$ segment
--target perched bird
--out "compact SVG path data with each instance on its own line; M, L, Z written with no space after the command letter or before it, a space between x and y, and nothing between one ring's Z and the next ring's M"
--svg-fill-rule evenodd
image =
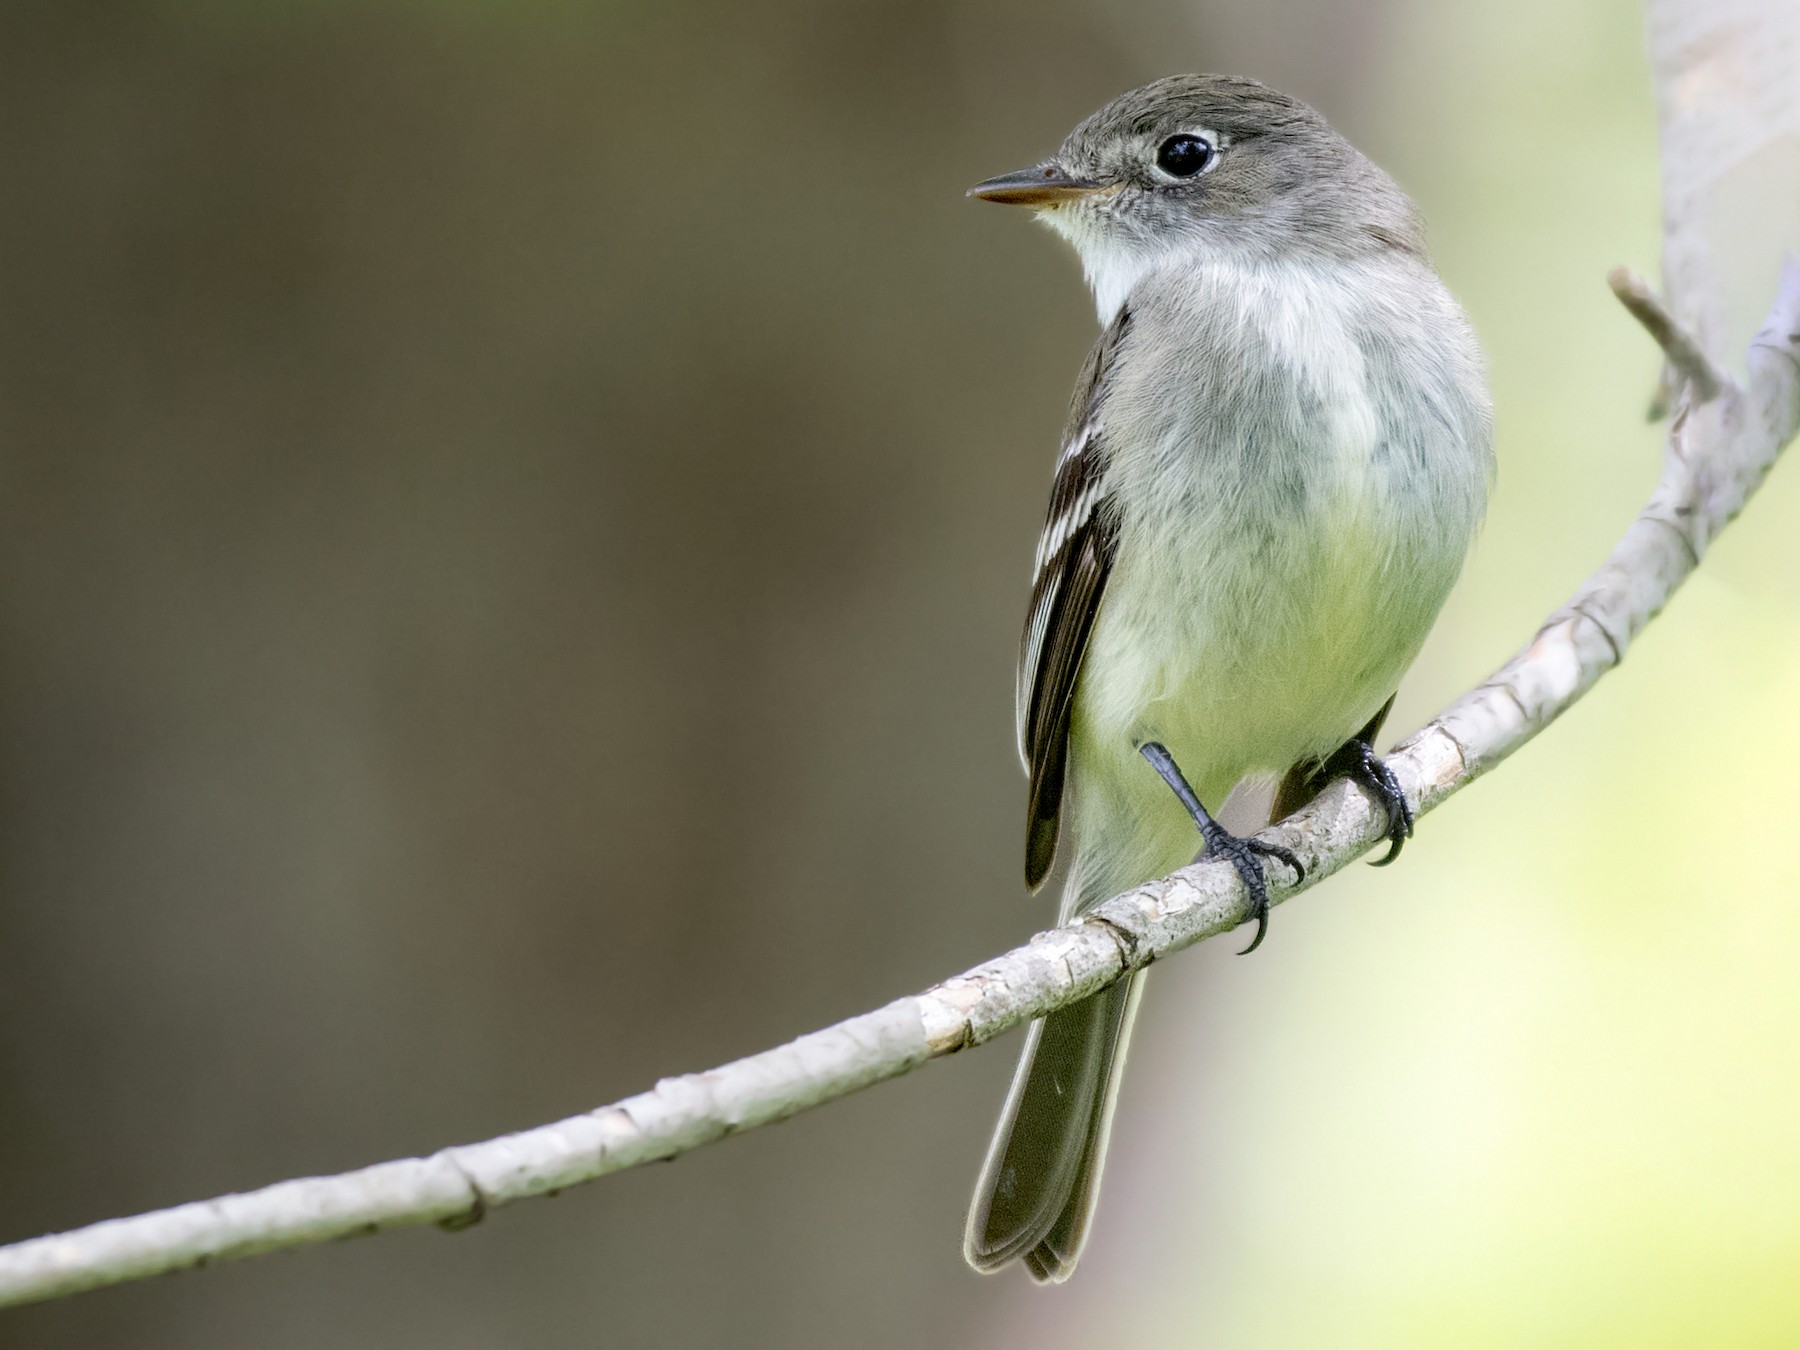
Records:
M1017 680L1018 738L1029 776L1026 882L1040 886L1060 846L1070 853L1061 920L1193 859L1197 826L1207 855L1231 860L1254 902L1260 943L1267 922L1266 860L1300 870L1287 850L1231 834L1208 814L1243 779L1277 780L1276 819L1300 807L1337 774L1353 775L1387 807L1390 861L1413 828L1408 803L1371 744L1461 567L1483 513L1492 473L1491 417L1480 352L1466 319L1433 270L1416 209L1394 182L1305 105L1251 79L1194 74L1163 79L1121 96L1080 123L1050 160L971 188L972 197L1029 207L1078 251L1104 328L1077 383L1040 543ZM1145 976L1140 973L1033 1025L967 1220L965 1255L981 1271L1021 1258L1037 1281L1062 1281L1074 1271L1094 1210L1129 1029Z

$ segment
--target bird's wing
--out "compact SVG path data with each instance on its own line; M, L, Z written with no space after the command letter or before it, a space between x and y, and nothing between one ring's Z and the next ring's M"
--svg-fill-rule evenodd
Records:
M1096 342L1077 388L1058 461L1046 522L1038 545L1033 590L1021 647L1017 691L1017 725L1020 750L1029 774L1029 807L1026 852L1026 880L1033 889L1042 882L1054 859L1063 793L1070 713L1077 677L1114 556L1118 528L1104 491L1105 446L1102 413L1108 375L1129 326L1129 311L1123 309Z

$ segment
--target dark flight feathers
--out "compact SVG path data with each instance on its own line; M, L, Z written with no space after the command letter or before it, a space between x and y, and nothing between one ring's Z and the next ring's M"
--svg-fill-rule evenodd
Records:
M1026 881L1034 890L1049 872L1056 849L1065 776L1070 715L1077 677L1114 557L1118 527L1102 486L1106 455L1101 415L1108 375L1129 327L1129 311L1122 311L1096 342L1077 388L1064 438L1037 560L1032 597L1022 643L1018 677L1018 731L1021 754L1029 771L1029 806L1026 847Z

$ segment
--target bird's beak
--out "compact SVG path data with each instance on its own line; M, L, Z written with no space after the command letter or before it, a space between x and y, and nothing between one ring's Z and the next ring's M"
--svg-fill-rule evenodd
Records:
M1041 207L1055 205L1106 190L1107 185L1074 176L1054 161L1033 168L1002 175L983 181L968 190L966 195L995 203Z

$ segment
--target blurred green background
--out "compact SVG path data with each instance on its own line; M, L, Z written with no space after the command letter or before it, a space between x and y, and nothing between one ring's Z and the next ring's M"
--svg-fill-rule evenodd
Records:
M1620 260L1653 272L1659 244L1654 117L1635 3L1264 0L666 3L64 3L0 14L0 1239L479 1138L577 1111L875 1005L991 955L1049 920L1018 883L1024 789L1012 747L1012 659L1064 401L1094 324L1072 255L1024 217L963 201L968 182L1033 161L1111 94L1177 69L1249 72L1311 100L1414 193L1491 356L1502 472L1487 531L1390 725L1404 732L1506 657L1604 554L1655 480L1661 435L1642 421L1656 356L1602 282ZM502 1213L461 1236L410 1230L0 1314L0 1343L28 1347L1142 1346L1789 1346L1800 1323L1800 886L1790 874L1800 717L1800 473L1783 468L1617 675L1513 763L1430 818L1396 870L1354 870L1282 912L1253 960L1217 942L1159 970L1141 1023L1096 1237L1076 1281L1056 1291L969 1274L958 1253L962 1210L1016 1052L1016 1039L678 1161ZM1747 252L1731 265L1766 292L1775 259Z

